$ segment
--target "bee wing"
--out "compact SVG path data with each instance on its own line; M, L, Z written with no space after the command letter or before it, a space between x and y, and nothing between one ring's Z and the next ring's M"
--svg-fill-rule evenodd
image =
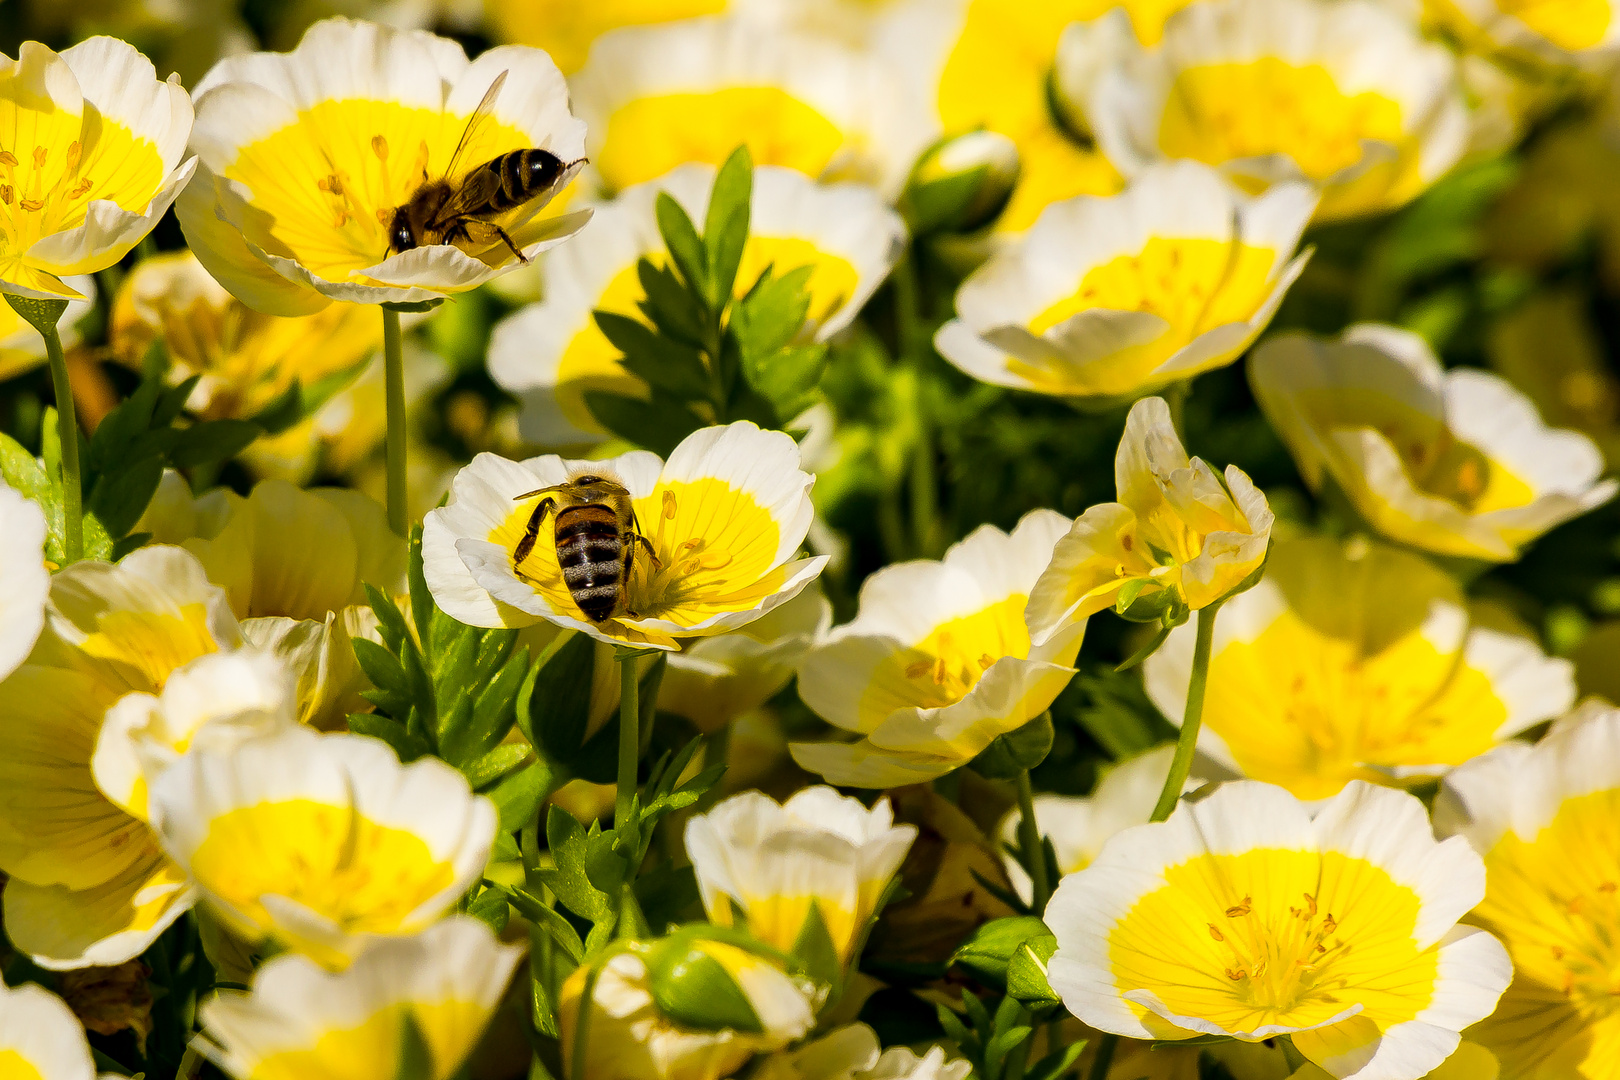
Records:
M458 172L464 152L473 140L474 133L484 126L492 115L494 104L507 77L507 71L502 70L495 78L469 119L455 150L443 174L445 178L454 180Z
M488 209L489 202L499 189L500 177L496 171L480 167L467 175L438 210L429 223L429 229L441 229L460 218L472 216Z

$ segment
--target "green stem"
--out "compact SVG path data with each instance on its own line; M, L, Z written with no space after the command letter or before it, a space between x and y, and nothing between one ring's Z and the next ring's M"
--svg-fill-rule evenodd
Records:
M621 681L620 726L614 823L616 827L623 827L630 819L632 804L637 788L639 756L639 686L635 652L624 651L619 654Z
M1190 380L1184 380L1172 384L1164 389L1162 396L1166 402L1174 430L1179 438L1185 443L1186 437L1184 418L1184 409L1186 401L1190 395Z
M191 1046L187 1046L180 1063L176 1075L176 1080L191 1080L201 1068L203 1058L201 1053Z
M1174 809L1190 772L1200 728L1211 652L1214 625L1219 606L1219 602L1201 608L1197 614L1195 650L1182 723L1172 764L1150 821L1157 822L1167 819Z
M66 309L68 301L63 299L28 297L7 293L4 298L12 309L39 332L45 345L56 403L62 474L60 478L64 504L64 558L67 565L83 558L83 539L82 478L79 455L78 425L70 380L57 324Z
M1104 1033L1098 1040L1096 1050L1088 1076L1088 1080L1105 1080L1108 1075L1119 1037L1111 1033Z
M1029 772L1026 768L1018 773L1016 781L1020 819L1018 828L1019 844L1032 882L1033 908L1035 914L1042 915L1051 896L1051 884L1049 880L1044 847L1033 807L1033 793Z
M382 309L384 339L387 485L387 510L389 525L401 538L408 534L409 513L407 505L406 410L404 383L402 338L399 312L384 305Z
M594 968L587 973L578 1006L569 1072L571 1080L586 1080L585 1064L587 1056L586 1050L588 1034L588 1024L598 971Z

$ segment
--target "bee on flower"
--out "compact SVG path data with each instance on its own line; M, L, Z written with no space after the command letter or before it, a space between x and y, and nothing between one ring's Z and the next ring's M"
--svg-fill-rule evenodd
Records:
M685 164L654 181L635 185L597 208L579 243L566 246L547 257L540 269L544 299L502 320L492 332L488 361L492 378L523 401L519 424L524 437L550 447L598 442L608 435L584 403L588 390L646 397L647 387L619 363L619 352L596 325L595 311L642 319L637 304L645 300L636 269L642 257L660 264L667 258L654 211L659 193L671 194L694 221L704 221L716 170L707 164ZM749 233L736 277L736 293L745 295L768 267L778 275L809 266L807 332L822 342L847 327L889 273L905 248L905 226L870 187L849 183L820 185L794 169L767 165L756 168L753 178Z
M1392 8L1364 0L1217 0L1184 7L1166 20L1162 38L1151 47L1139 42L1124 11L1117 9L1093 24L1076 24L1067 31L1056 69L1061 92L1087 119L1104 154L1126 176L1134 176L1157 160L1190 158L1219 168L1248 189L1258 191L1279 183L1305 181L1322 190L1316 221L1331 221L1393 209L1411 200L1456 164L1468 143L1469 122L1453 55L1442 46L1424 41L1415 25Z
M84 293L64 279L95 272L117 263L153 229L191 177L196 159L182 159L193 122L192 104L176 76L160 82L150 61L126 42L110 37L93 37L59 53L37 42L23 42L16 60L0 55L0 129L11 140L0 146L0 292L41 299L85 299Z
M1391 539L1443 555L1499 562L1515 561L1524 547L1551 528L1608 502L1620 487L1614 479L1599 480L1605 461L1593 441L1578 432L1547 428L1529 399L1498 376L1466 369L1444 371L1422 337L1379 324L1358 324L1336 341L1319 341L1300 334L1282 335L1255 352L1249 378L1262 409L1291 451L1307 483L1317 491L1331 480L1370 525Z
M567 461L552 454L520 463L483 453L457 475L447 505L428 514L423 531L424 573L435 600L446 613L473 626L522 626L544 621L579 630L609 644L675 650L681 638L711 636L744 626L791 599L820 573L827 557L796 558L814 514L809 495L814 479L799 469L799 449L789 436L742 421L696 431L675 448L667 462L644 450L601 461Z
M1122 194L1108 198L1081 197L1047 206L1026 233L972 273L956 293L957 316L938 331L935 347L955 366L984 382L1094 403L1138 396L1233 362L1265 328L1309 256L1293 254L1317 200L1307 185L1283 182L1257 198L1247 198L1210 167L1185 161L1147 168Z
M336 18L312 25L294 51L227 57L196 88L197 123L191 139L201 165L176 210L189 245L211 275L248 306L271 315L309 315L336 301L373 304L427 302L470 290L564 240L583 225L589 213L542 217L539 213L584 164L584 125L571 115L563 77L543 52L518 45L490 49L471 62L454 42L425 33Z
M1331 798L1351 779L1401 786L1432 779L1531 727L1564 712L1575 700L1573 666L1566 660L1546 657L1530 637L1494 626L1472 613L1456 581L1418 555L1368 543L1305 537L1276 543L1263 581L1224 606L1214 637L1199 746L1210 758L1247 777L1282 786L1301 799ZM1180 717L1193 665L1193 628L1181 627L1143 665L1147 692L1167 717Z
M1422 804L1408 794L1353 781L1315 812L1278 787L1242 780L1222 787L1201 803L1182 803L1168 820L1118 833L1087 868L1062 880L1045 916L1059 944L1048 965L1048 978L1072 1014L1093 1028L1138 1039L1177 1040L1216 1035L1253 1043L1285 1034L1301 1054L1333 1076L1419 1080L1458 1048L1461 1029L1490 1015L1513 973L1507 954L1494 936L1457 922L1485 895L1485 866L1465 841L1435 842Z
M883 788L928 781L968 763L1000 736L1014 732L1041 715L1069 681L1084 631L1084 619L1072 621L1036 641L1026 623L1026 604L1070 520L1051 510L1029 512L1010 534L985 524L947 551L941 561L917 560L884 568L865 580L855 621L834 629L799 669L799 691L808 706L829 723L860 736L855 742L793 743L790 750L800 766L838 785Z

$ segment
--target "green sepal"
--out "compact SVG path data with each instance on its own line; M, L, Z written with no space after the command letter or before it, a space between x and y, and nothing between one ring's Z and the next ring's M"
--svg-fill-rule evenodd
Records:
M436 1073L431 1049L412 1008L407 1007L400 1010L401 1020L398 1061L393 1080L435 1080Z
M987 985L999 989L1006 988L1009 967L1018 951L1027 942L1052 935L1050 930L1039 916L1027 915L998 918L981 925L952 953L951 962L967 970L977 979Z
M1051 750L1055 735L1049 711L1032 720L1016 730L996 737L989 746L969 763L969 767L982 776L992 779L1009 779L1038 766Z

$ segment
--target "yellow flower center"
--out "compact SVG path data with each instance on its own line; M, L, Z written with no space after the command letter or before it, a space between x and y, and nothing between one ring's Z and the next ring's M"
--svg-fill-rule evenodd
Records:
M900 707L941 708L964 699L992 665L1002 657L1026 658L1030 651L1030 640L1023 616L1028 597L1018 593L990 604L982 610L944 622L915 644L892 655L875 670L859 709L863 728L871 727Z
M1613 15L1611 5L1605 0L1498 0L1498 6L1503 14L1517 19L1561 48L1573 51L1588 49L1600 44L1609 30Z
M108 663L113 672L131 689L156 693L161 689L172 672L187 663L218 648L208 627L206 606L199 604L182 605L179 614L122 610L109 611L99 618L96 629L79 646L80 652Z
M35 1065L16 1050L4 1049L0 1052L0 1080L47 1080Z
M216 817L191 859L192 874L200 884L267 930L274 924L261 901L267 893L287 897L332 920L347 933L390 933L399 931L406 916L453 880L453 866L434 858L425 841L411 831L372 822L353 809L300 798L236 808Z
M355 1027L324 1031L310 1048L277 1051L260 1060L246 1080L307 1080L317 1077L347 1080L373 1076L393 1076L397 1069L405 1011L410 1011L433 1057L436 1076L446 1076L469 1050L471 1042L486 1021L485 1011L476 1002L449 1000L438 1002L388 1005Z

